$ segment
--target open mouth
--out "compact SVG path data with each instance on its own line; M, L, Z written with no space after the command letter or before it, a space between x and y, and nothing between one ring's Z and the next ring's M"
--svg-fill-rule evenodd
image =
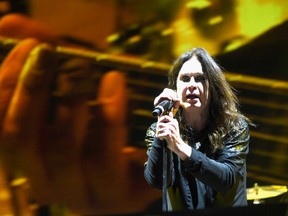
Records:
M192 100L200 98L198 96L193 94L190 94L186 96L187 100Z

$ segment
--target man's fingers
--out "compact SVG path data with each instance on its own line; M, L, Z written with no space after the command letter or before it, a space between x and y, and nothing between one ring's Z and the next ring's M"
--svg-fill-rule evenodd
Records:
M1 36L21 39L30 37L37 38L42 41L46 41L45 42L54 44L57 40L57 35L53 34L51 30L42 23L36 21L24 15L15 13L14 14L12 13L13 14L8 14L4 16L0 19L0 32Z
M16 178L20 175L28 178L31 185L31 189L39 202L45 202L49 200L50 190L43 161L42 156L39 152L39 146L43 125L46 120L47 113L49 108L48 104L51 98L51 85L54 75L56 60L52 48L44 44L39 44L32 49L25 63L21 72L15 70L13 81L13 88L9 87L8 89L13 96L9 97L10 102L5 105L7 110L3 122L1 134L1 146L3 154L3 159L9 178Z
M165 88L160 95L157 96L154 100L154 106L158 105L160 101L161 102L163 99L167 99L173 101L178 101L176 92L174 90L167 88Z
M30 52L39 42L33 39L27 39L20 42L8 55L3 62L1 66L0 73L0 123L2 126L4 116L6 115L6 112L17 84L19 76L23 66L25 63Z
M54 76L56 65L56 58L52 48L45 44L42 44L37 46L31 51L20 75L17 86L15 90L6 115L4 123L3 133L23 135L32 137L39 132L39 129L45 118L51 93L51 83Z

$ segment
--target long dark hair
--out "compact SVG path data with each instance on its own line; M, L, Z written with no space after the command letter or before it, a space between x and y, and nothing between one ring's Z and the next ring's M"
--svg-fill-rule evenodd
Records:
M223 139L228 133L231 129L236 127L236 130L238 124L234 124L238 121L239 117L248 121L250 120L240 112L238 108L239 103L234 90L226 80L223 72L220 67L208 53L205 49L201 48L193 48L192 50L184 53L176 60L172 68L169 73L168 80L168 87L176 91L177 85L177 78L180 70L183 64L194 56L196 56L198 60L201 64L206 78L208 79L209 85L210 102L209 115L210 119L209 121L208 136L210 143L210 149L214 152L218 149L223 148ZM181 133L186 137L188 132L187 128L186 121L185 121L180 108L176 117L180 123L180 127Z

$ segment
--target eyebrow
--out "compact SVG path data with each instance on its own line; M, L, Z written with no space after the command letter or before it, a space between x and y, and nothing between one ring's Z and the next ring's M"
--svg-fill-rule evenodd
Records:
M191 72L193 71L190 72L180 73L181 76L186 75L191 75L189 74L198 75L206 75L202 72Z

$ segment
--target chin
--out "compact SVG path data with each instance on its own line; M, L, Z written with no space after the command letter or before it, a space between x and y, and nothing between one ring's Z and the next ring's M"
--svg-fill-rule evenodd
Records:
M197 109L201 108L201 104L197 103L193 104L189 103L185 103L183 107L183 108L187 110L190 109Z

